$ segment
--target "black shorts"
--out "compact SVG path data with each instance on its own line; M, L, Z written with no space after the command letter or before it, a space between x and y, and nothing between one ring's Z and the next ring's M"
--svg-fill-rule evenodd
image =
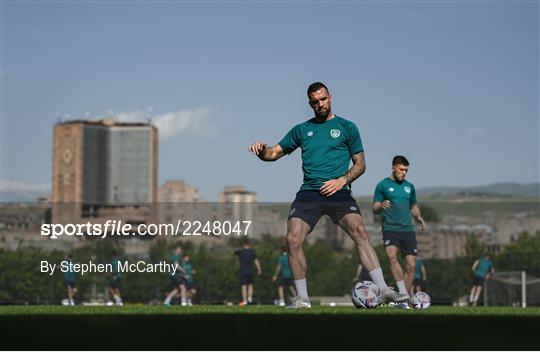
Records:
M187 281L186 283L186 287L189 291L190 290L196 289L196 285L194 281Z
M295 218L299 218L306 222L310 227L310 232L312 231L320 218L324 215L328 215L335 224L346 214L353 213L361 214L360 210L355 200L351 195L351 191L342 189L329 197L320 194L319 190L300 190L296 195L296 197L291 206L288 219Z
M171 279L172 283L175 288L183 284L185 285L186 281L186 279L181 275L177 273L173 275L172 274Z
M112 280L109 282L108 286L112 288L120 288L121 279L122 278L113 276Z
M72 280L66 280L65 282L68 287L73 289L76 288L76 282Z
M240 281L241 285L248 285L253 284L253 278L254 278L253 274L241 273L240 276Z
M416 236L415 232L399 232L383 231L383 242L385 247L389 246L393 246L397 247L400 252L402 256L412 255L417 256L417 243Z
M287 277L289 278L281 278L279 286L294 286L294 282L293 278Z
M473 281L473 285L476 286L482 286L485 280L485 278L481 276L475 275L474 276Z
M423 281L422 279L414 278L413 283L414 286L421 286L423 285Z

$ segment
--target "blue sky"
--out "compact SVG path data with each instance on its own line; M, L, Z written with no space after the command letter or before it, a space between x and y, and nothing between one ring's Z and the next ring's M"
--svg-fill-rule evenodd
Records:
M391 157L404 153L411 162L409 178L419 188L431 186L467 186L501 182L536 182L539 178L539 6L537 1L523 2L328 2L204 2L54 2L3 2L2 7L2 130L2 179L5 185L47 187L51 177L52 127L58 113L68 118L95 118L113 113L125 120L139 120L150 114L162 125L159 167L160 184L169 179L182 179L199 189L206 200L215 200L225 185L240 184L258 193L262 201L291 201L302 180L299 151L274 163L263 163L248 153L247 146L256 140L275 144L294 125L312 116L304 91L309 84L320 79L328 85L334 97L333 111L358 125L366 152L367 172L352 186L356 195L371 194L377 182L389 174Z

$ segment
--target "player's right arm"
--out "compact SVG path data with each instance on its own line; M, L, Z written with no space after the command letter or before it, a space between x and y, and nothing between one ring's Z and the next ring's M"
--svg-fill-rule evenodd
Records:
M281 269L281 265L278 263L276 268L275 273L272 279L272 280L274 283L277 279L279 273Z
M382 211L391 207L391 203L389 200L385 200L384 197L384 186L380 184L378 184L375 190L374 195L373 202L373 206L372 210L375 215L379 215Z
M271 147L268 147L266 143L257 142L250 145L248 149L252 153L256 155L260 159L264 161L273 161L277 160L286 154L282 147L278 144Z

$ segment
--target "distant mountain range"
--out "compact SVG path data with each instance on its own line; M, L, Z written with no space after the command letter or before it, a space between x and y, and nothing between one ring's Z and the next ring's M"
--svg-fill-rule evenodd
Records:
M540 198L540 183L530 183L526 184L514 183L495 183L493 184L480 186L466 187L433 187L421 188L417 190L418 194L425 195L432 195L436 194L445 195L455 195L460 194L465 195L469 194L472 195L476 194L497 195L512 196L521 197Z

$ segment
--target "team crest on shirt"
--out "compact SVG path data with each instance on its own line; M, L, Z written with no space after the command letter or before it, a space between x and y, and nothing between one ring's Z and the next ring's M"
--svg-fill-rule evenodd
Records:
M350 210L356 211L358 209L354 206L352 206L351 205Z
M309 131L307 134L308 138L309 137L313 136L313 131Z
M411 188L407 186L405 186L404 189L405 192L409 194L411 192Z
M331 137L333 138L337 138L339 137L341 132L339 131L341 130L336 129L332 129L330 132Z
M390 192L394 192L394 188L392 187L390 187L389 190Z

